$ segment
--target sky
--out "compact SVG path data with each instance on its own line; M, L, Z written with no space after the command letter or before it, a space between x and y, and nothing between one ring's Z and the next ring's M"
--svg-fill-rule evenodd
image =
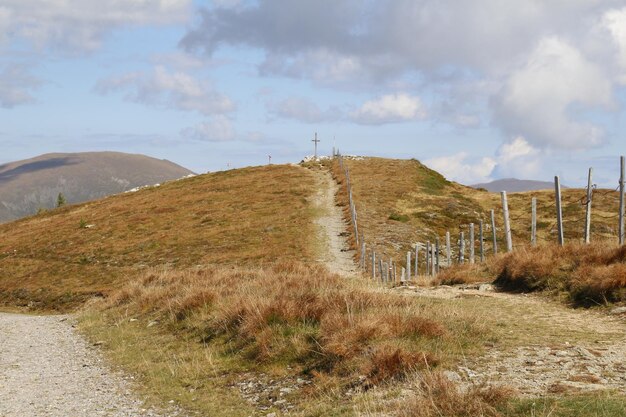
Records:
M614 188L619 180L619 156L626 153L626 0L529 0L525 1L479 0L213 0L1 0L0 15L0 164L51 152L115 151L137 153L170 160L199 173L260 164L296 162L313 153L312 139L317 131L320 154L330 154L334 145L344 154L418 159L453 180L469 185L509 177L550 180L557 174L567 186L585 186L588 167L594 167L594 184Z

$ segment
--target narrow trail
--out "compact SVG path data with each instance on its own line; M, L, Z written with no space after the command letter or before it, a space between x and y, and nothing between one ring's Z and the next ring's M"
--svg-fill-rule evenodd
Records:
M358 269L353 260L355 252L349 248L347 236L349 236L348 225L344 222L341 210L336 204L336 195L338 191L338 186L328 171L314 170L313 172L316 176L318 182L317 187L317 192L313 198L313 204L316 209L320 210L320 216L316 222L321 228L324 243L319 247L319 261L325 264L331 272L337 273L346 276L354 274Z
M72 417L103 416L113 417L140 416L160 416L160 414L145 408L142 403L131 394L128 381L120 375L110 371L93 347L74 331L71 316L31 316L0 313L0 417L18 416L23 417ZM178 412L167 412L168 417Z
M423 288L410 287L402 290L420 296L460 301L471 299L486 306L489 312L501 322L509 322L510 336L504 335L504 339L511 339L499 345L488 346L484 355L477 357L466 357L462 364L449 376L463 384L485 383L512 387L523 396L540 396L553 394L580 393L604 390L611 390L626 394L626 318L592 310L572 308L540 296L497 292L488 284L447 287Z

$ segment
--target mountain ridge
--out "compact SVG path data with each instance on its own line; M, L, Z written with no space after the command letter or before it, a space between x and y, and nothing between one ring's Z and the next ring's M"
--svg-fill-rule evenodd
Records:
M49 153L23 160L10 162L0 165L0 222L10 221L34 214L41 209L47 209L55 207L58 194L62 193L68 203L80 203L127 191L136 187L154 184L183 177L193 172L170 161L158 159L144 155L107 151L99 152L65 153Z

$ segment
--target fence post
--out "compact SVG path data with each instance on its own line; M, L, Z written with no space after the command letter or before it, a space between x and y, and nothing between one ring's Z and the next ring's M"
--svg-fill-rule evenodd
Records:
M450 233L448 230L446 233L446 255L447 267L450 267L451 265L451 250Z
M495 214L494 210L490 210L491 220L492 233L493 247L493 253L495 256L498 252L497 240L496 225L495 218Z
M440 267L439 254L440 256L440 241L438 235L435 240L435 263L434 261L435 267L435 275L439 273Z
M372 280L375 281L376 279L376 255L374 251L372 249L372 265L371 270Z
M378 262L380 274L380 279L381 283L384 283L385 281L384 262L383 264L382 255Z
M364 240L362 237L361 242L361 253L360 262L361 268L365 270L366 268L366 245Z
M406 272L407 280L410 281L411 279L411 251L407 251L406 258Z
M563 218L562 220L561 192L561 189L559 176L555 176L555 188L556 210L557 217L558 237L558 242L560 246L564 246Z
M479 234L480 246L479 244L480 252L480 258L482 264L485 260L484 247L484 226L483 221L481 218L479 225Z
M587 195L586 207L585 230L585 236L584 234L585 243L588 244L590 243L591 235L591 213L593 192L592 187L592 182L593 168L589 168L588 176Z
M470 223L469 228L470 228L469 233L469 260L470 264L474 264L475 262L475 236L474 223Z
M417 280L419 273L419 268L418 270L419 264L419 243L416 243L415 246L415 264L414 273Z
M426 276L429 276L430 274L430 241L427 241L426 246Z
M536 246L537 242L537 198L533 197L531 201L531 242L532 246Z
M510 252L513 250L512 235L512 230L511 232L509 213L507 195L506 191L502 191L501 194L503 211L504 223L505 232L507 247L507 251Z
M623 156L620 159L620 165L619 188L619 244L622 245L624 244L624 178L626 175L626 161Z
M459 264L463 264L464 262L464 253L465 247L464 236L464 232L460 232L459 249Z

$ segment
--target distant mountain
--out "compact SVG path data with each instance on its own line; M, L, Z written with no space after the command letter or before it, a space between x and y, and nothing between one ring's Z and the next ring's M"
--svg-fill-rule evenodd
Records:
M90 152L86 153L60 153L46 154L30 159L0 165L0 223L34 214L40 209L52 208L56 206L58 194L62 193L68 203L76 203L100 198L109 195L123 192L144 185L151 185L169 180L180 178L193 173L187 169L166 160L161 160L141 155L112 152Z
M499 192L503 191L510 192L519 192L552 189L554 188L554 183L550 182L529 180L522 180L511 178L506 178L486 183L471 185L474 188L482 188L492 192ZM562 188L568 188L563 186L562 186Z

